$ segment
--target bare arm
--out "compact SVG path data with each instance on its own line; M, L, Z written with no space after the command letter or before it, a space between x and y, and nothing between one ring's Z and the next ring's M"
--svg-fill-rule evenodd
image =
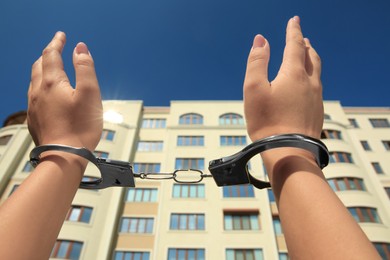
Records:
M312 155L305 151L293 148L281 148L262 153L262 157L269 175L276 199L290 257L294 259L379 259L377 252L359 226L329 186L321 170L316 164ZM255 37L251 51L248 58L247 70L244 85L244 102L248 133L252 141L276 134L297 133L304 134L319 139L322 128L323 120L322 86L320 78L321 70L320 58L307 39L303 38L301 30L299 17L294 17L288 22L286 36L286 45L282 64L277 77L269 83L267 70L270 54L270 48L266 39L259 34Z
M93 151L99 142L102 129L102 107L99 88L95 73L93 61L85 44L79 43L74 50L73 59L76 75L76 89L72 88L63 67L61 54L66 38L64 33L58 32L43 52L42 56L34 63L28 95L29 100L28 113L28 127L36 145L51 144L61 144L79 147L85 147ZM74 155L57 152L46 152L42 157L42 161L32 173L0 208L0 237L8 237L0 242L0 256L5 259L48 259L71 203L79 185L87 163L83 158Z

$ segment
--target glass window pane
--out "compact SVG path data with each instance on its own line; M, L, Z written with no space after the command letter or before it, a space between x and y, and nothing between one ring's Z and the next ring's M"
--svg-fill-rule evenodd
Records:
M225 226L225 230L231 230L233 229L232 216L230 215L225 215L224 218Z
M226 260L235 260L234 255L234 250L230 249L227 249L226 252Z
M173 197L176 198L180 197L180 195L181 185L179 184L174 184L173 189Z
M60 257L65 258L66 256L70 246L70 242L66 241L62 241L58 242L60 243L59 249L56 256L62 258Z
M258 230L259 228L258 215L250 215L250 226L252 230Z
M85 207L83 210L83 213L81 219L82 222L89 223L92 212L92 208Z
M184 230L187 229L187 216L185 215L179 215L179 228L180 230Z
M344 179L338 179L337 182L338 185L340 190L342 191L347 190L346 185L344 181Z
M152 189L150 201L152 202L156 202L157 200L157 189Z
M129 188L128 190L127 197L126 201L132 201L134 200L135 190L134 188Z
M73 260L77 260L79 259L82 247L82 243L77 242L73 242L72 249L69 256L69 259Z
M71 213L68 219L68 220L73 221L78 221L80 215L81 209L82 208L71 208Z
M205 188L204 184L201 184L197 186L198 188L198 197L203 198L205 197Z
M195 198L196 196L197 185L190 185L190 196L191 198Z
M130 223L129 232L132 233L137 233L137 222L139 222L135 219L129 219Z
M172 214L171 217L170 229L176 230L177 228L178 230L178 224L179 218L178 214Z
M183 198L187 198L188 196L189 190L189 186L187 185L182 185L181 196Z

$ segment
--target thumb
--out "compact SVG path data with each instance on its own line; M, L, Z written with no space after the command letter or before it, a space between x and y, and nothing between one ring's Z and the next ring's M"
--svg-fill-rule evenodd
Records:
M268 75L268 66L270 55L270 48L268 43L266 39L261 35L256 35L253 41L253 45L248 58L244 86L244 91L249 88L256 88L260 86L269 86Z
M82 93L87 92L89 96L92 93L98 93L100 92L94 65L94 62L86 44L81 42L76 45L73 55L73 62L75 70L76 82L76 91Z

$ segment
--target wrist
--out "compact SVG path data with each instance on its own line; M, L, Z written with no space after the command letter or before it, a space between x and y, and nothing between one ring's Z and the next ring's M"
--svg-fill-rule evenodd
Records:
M63 152L59 151L46 151L40 155L40 160L39 165L52 165L59 168L64 172L67 172L68 175L73 176L78 179L81 180L88 163L86 159L77 155Z
M288 174L299 170L300 166L303 166L303 164L310 165L319 169L320 169L316 161L316 157L310 152L306 150L300 148L285 147L269 150L262 153L261 152L261 156L268 174L271 183L275 180L277 180L278 175L280 176L283 172Z

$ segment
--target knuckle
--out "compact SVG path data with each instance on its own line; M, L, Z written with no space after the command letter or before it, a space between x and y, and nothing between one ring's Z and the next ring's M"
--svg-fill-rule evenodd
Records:
M263 51L258 49L254 49L251 54L248 58L248 63L254 63L268 61L268 55Z
M94 67L94 63L92 59L86 58L80 58L82 59L77 59L77 61L75 61L75 66L86 67Z
M49 56L57 51L57 50L50 46L47 46L42 52L42 56Z

